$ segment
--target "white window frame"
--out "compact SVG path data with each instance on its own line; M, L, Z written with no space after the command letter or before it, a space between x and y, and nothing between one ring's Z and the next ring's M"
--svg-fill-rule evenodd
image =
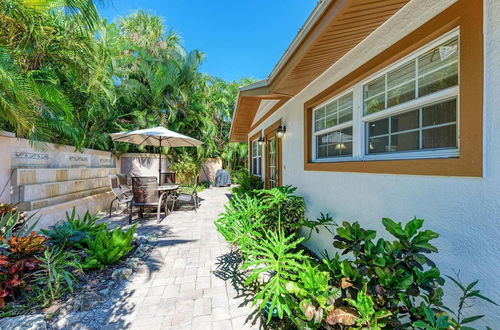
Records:
M337 162L416 159L441 158L447 158L458 157L460 153L460 94L459 90L460 84L460 36L459 27L436 39L412 53L395 62L358 83L349 89L333 97L312 109L312 142L312 161L317 163L328 162ZM441 44L457 36L459 40L458 67L458 85L388 108L368 115L364 115L363 86L369 82L382 76L403 64L414 59ZM367 136L367 123L373 121L386 118L433 104L444 102L453 98L457 99L456 127L457 133L457 147L453 148L429 150L418 150L370 154L366 153L368 141ZM315 132L314 111L351 92L353 93L353 120L330 128ZM353 150L352 157L342 156L327 158L317 158L316 136L349 127L353 128Z
M251 161L251 174L257 176L262 177L262 147L263 146L259 145L258 139L260 138L258 138L251 141L250 146L252 151L251 153L252 157L250 161ZM259 173L257 174L254 173L253 160L256 159L257 159ZM259 155L255 155L254 152L253 145L255 142L257 146L257 150L259 151Z
M353 159L353 156L342 156L329 157L317 158L317 146L316 137L322 135L337 131L351 127L353 128L353 154L354 156L354 135L355 137L354 126L355 119L354 117L356 106L356 96L353 87L345 91L326 101L321 104L313 109L312 114L312 132L313 136L312 140L313 159L318 162L327 162L348 161ZM315 112L318 110L350 93L353 93L352 116L353 116L352 120L327 128L315 132Z

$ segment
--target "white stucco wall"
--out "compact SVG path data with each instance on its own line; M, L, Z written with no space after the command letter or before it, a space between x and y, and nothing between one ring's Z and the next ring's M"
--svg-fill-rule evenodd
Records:
M386 217L405 222L415 217L424 218L426 227L442 235L435 243L441 252L432 256L444 274L452 275L454 270L460 270L462 279L467 282L480 279L479 289L487 296L500 303L500 148L500 71L500 0L485 0L485 32L484 145L484 178L477 178L397 175L304 171L303 158L303 103L337 81L351 71L401 38L455 2L448 0L414 0L385 24L270 117L257 129L249 133L249 137L282 117L287 127L287 132L283 140L283 183L297 186L299 194L306 198L309 218L316 218L320 212L328 212L338 221L358 221L366 227L382 232L381 218ZM488 315L482 322L496 329L500 323L500 308L477 301L476 307L469 311ZM331 247L331 236L327 232L314 236L309 245L318 251ZM456 300L455 291L450 285L447 289L446 301L454 307Z

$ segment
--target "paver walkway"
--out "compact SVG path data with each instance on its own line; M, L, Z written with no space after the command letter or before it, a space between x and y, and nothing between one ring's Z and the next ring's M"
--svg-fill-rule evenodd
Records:
M239 292L235 284L238 277L234 272L237 262L237 256L231 253L230 247L216 230L213 222L223 210L223 206L228 200L229 188L214 188L200 193L201 205L196 214L193 210L182 210L174 212L157 225L154 217L149 218L138 227L138 232L157 235L157 245L148 259L133 276L121 294L123 298L119 302L114 304L107 322L110 328L177 329L240 329L259 328L251 322L255 317L254 310L245 301L244 295ZM123 222L123 215L110 218L111 222Z

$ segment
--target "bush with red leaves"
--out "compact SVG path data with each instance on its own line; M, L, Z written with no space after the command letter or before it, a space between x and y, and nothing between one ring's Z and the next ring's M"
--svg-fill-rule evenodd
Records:
M33 232L24 237L18 236L12 236L7 239L0 236L0 242L9 246L0 254L0 308L4 306L6 300L11 300L15 299L17 294L29 290L28 284L29 278L38 267L39 261L34 257L46 249L46 238Z

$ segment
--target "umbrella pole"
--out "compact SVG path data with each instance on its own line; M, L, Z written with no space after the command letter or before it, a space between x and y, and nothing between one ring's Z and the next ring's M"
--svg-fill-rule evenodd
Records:
M159 174L158 181L159 185L161 185L161 181L162 165L161 160L162 148L162 139L160 136L159 143L160 148L159 153Z

